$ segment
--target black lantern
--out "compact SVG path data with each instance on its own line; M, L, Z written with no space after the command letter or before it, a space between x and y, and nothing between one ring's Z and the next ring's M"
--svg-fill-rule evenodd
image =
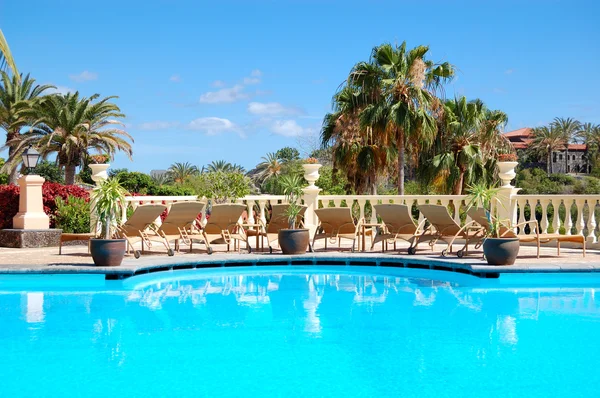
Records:
M28 168L30 172L31 171L36 167L39 160L40 156L39 152L34 148L31 146L23 153L22 157L24 166Z

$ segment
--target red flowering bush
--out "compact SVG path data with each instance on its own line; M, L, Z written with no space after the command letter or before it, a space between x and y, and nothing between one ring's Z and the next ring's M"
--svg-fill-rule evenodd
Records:
M50 226L54 228L54 217L57 211L56 198L59 197L66 201L69 196L73 196L89 200L89 192L84 189L74 185L64 185L57 183L49 182L45 182L42 189L44 212L50 216ZM15 185L2 185L0 188L0 229L8 228L12 228L12 219L18 213L19 205L19 187Z

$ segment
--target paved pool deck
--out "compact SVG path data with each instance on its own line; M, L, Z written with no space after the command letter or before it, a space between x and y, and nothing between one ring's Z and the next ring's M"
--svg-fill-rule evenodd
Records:
M384 253L379 250L352 253L349 246L343 244L339 252L337 248L325 250L322 246L317 246L314 253L292 256L284 255L276 251L271 255L266 251L256 251L249 255L246 251L225 253L225 247L215 246L215 254L209 255L199 246L189 253L186 249L169 258L163 248L148 252L137 260L131 255L127 255L120 267L95 267L85 245L63 246L63 254L58 256L58 248L22 249L0 248L0 274L105 274L107 279L122 279L141 274L177 269L236 266L301 265L353 265L428 269L458 272L489 278L495 278L504 273L553 273L564 272L583 273L600 272L600 251L588 250L584 258L580 249L572 248L562 248L559 257L554 246L543 246L540 259L536 258L535 247L522 245L517 263L511 266L490 266L481 258L481 252L475 251L465 258L460 259L453 255L444 258L440 254L445 245L436 245L433 251L424 246L416 255L407 255L404 246L399 246L402 252L390 250Z

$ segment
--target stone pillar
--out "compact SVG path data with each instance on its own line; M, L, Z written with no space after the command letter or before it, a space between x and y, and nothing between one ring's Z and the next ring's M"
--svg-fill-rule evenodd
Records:
M521 188L516 188L509 183L517 176L514 170L518 164L518 162L510 161L508 162L498 162L499 176L503 184L499 189L498 196L498 201L497 208L499 220L509 220L512 225L517 224L517 202L513 198Z
M43 208L42 187L45 179L38 175L26 175L21 177L18 181L20 188L19 207L19 211L13 219L13 229L31 229L42 230L49 229L49 218L45 213Z
M304 194L303 197L304 203L307 207L304 218L305 224L305 228L308 228L310 231L311 239L314 234L318 224L318 219L315 210L318 209L318 196L321 189L315 186L314 188L309 186L309 187L303 189Z

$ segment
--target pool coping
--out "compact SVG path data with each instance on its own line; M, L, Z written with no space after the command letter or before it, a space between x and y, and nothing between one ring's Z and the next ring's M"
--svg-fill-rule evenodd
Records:
M459 259L455 258L445 258L423 255L411 255L368 253L329 252L326 253L309 253L301 255L262 254L240 254L234 253L209 255L203 254L188 254L173 257L163 256L149 256L138 259L126 258L120 267L98 267L91 265L55 265L33 266L29 265L5 267L0 266L0 274L104 274L106 279L124 279L134 276L157 272L184 269L207 268L219 268L231 266L322 266L367 266L424 269L452 272L472 275L483 278L498 278L501 274L522 273L589 273L600 272L600 264L584 261L574 264L523 264L508 266L489 266L479 258L474 257Z

